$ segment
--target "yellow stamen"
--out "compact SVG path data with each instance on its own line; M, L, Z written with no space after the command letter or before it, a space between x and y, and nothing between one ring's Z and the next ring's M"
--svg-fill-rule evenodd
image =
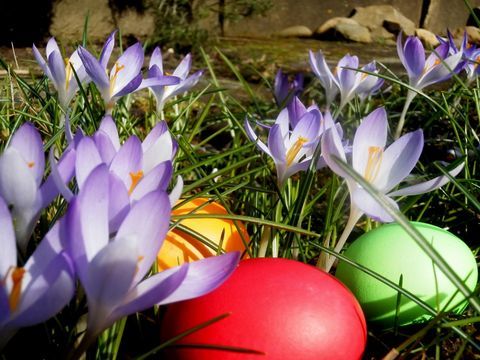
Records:
M135 274L138 273L139 269L139 265L138 265L144 258L144 256L140 255L137 258L137 263L135 271Z
M305 138L300 136L290 149L287 152L286 156L287 166L290 166L294 160L298 153L306 142L309 140Z
M13 283L9 298L9 303L10 309L13 313L15 311L20 301L22 284L23 277L25 273L26 272L24 268L15 267L11 275L12 283Z
M130 172L129 174L131 178L132 182L129 189L128 194L131 195L136 186L143 176L143 171L141 170L137 171L139 172L133 173L135 172Z
M30 168L32 168L35 164L35 162L31 161L33 162L27 162L27 166Z
M364 176L366 180L370 182L374 181L378 174L380 169L383 156L383 149L377 146L370 146L368 149L368 158L367 163L365 167Z
M474 68L474 70L475 72L480 63L480 56L477 56L474 61L475 61Z
M69 60L69 58L65 58L64 60L65 64L65 74L66 72L65 81L65 89L68 90L70 82L72 78L73 73L72 69L72 65Z
M437 58L432 65L428 66L426 65L423 70L423 74L424 74L434 67L440 64L441 64L441 60L438 58Z
M113 75L110 80L110 95L112 95L116 80L119 73L119 72L125 68L125 65L119 65L116 61L115 66L115 70Z

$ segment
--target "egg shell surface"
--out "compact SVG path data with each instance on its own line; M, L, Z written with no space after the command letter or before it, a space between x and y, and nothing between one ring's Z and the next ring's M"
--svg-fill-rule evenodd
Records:
M212 246L207 245L194 237L176 228L168 232L164 242L157 256L157 262L158 270L160 271L189 262L199 260L207 257L216 255L218 247L222 240L222 248L225 252L236 251L245 252L245 247L242 236L248 244L249 238L246 228L240 221L236 221L237 227L232 220L225 219L205 218L188 218L180 221L180 224L202 235L210 241ZM173 210L171 215L204 214L217 214L224 215L228 214L227 210L221 205L215 202L211 202L205 205L209 200L206 198L196 198L188 202ZM222 231L224 231L223 242L222 239Z
M416 296L437 310L462 312L467 304L465 298L428 256L406 232L399 224L392 223L383 225L361 236L350 245L344 254L348 258L376 272L395 283L399 284L402 275L402 287ZM405 325L427 321L431 316L422 308L404 296L400 296L400 303L397 311L398 292L363 272L344 262L339 262L335 276L350 288L360 303L369 322L379 327L387 329L395 326L395 316L397 325ZM478 274L476 260L468 246L461 240L450 232L426 223L412 222L411 224L425 237L461 279L465 280L466 285L472 292L477 284Z
M286 359L319 360L325 359L340 360L351 360L360 359L365 347L367 335L365 318L357 301L348 289L339 281L329 274L314 267L293 260L266 258L256 258L241 261L238 268L227 281L214 291L202 297L170 305L167 310L162 327L162 342L185 331L225 313L230 315L179 340L177 344L204 344L238 347L262 352L266 355L250 354L201 348L172 347L166 351L165 359L230 360Z

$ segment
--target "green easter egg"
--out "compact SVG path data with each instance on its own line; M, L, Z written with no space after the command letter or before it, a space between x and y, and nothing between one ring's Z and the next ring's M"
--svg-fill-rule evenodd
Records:
M467 300L399 224L393 223L383 225L361 236L350 245L344 254L348 258L376 272L398 285L402 276L402 287L416 296L437 310L462 312L467 304ZM380 281L344 262L340 262L337 268L336 275L354 294L363 308L367 320L373 325L386 329L394 327L396 322L398 326L427 321L431 316L423 308ZM476 287L478 276L478 271L476 261L470 249L462 240L445 230L429 224L414 222L410 223L424 236L457 274L472 292Z

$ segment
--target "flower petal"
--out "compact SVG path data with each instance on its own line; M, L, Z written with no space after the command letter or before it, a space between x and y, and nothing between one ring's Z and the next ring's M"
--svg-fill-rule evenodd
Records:
M144 196L148 193L155 190L161 190L166 191L173 174L173 167L171 161L166 161L159 164L149 171L139 182L131 194L131 200L138 200Z
M130 239L121 238L117 236L114 240L102 247L89 264L87 276L87 281L82 283L86 293L90 307L113 308L121 304L129 290L132 286L132 282L137 268L138 257L136 248Z
M114 81L113 88L111 94L113 96L122 96L118 94L125 88L130 85L132 81L141 73L141 68L144 61L144 54L143 49L140 43L136 43L125 50L123 54L119 57L110 73L110 82ZM141 83L141 76L140 81Z
M9 146L16 149L21 155L26 163L33 173L36 180L37 186L39 186L42 180L45 168L45 157L43 149L43 143L39 133L33 125L29 123L25 123L16 131L12 138Z
M421 194L432 191L439 188L449 182L451 180L447 176L443 175L435 178L431 180L414 185L403 188L392 192L387 195L390 196L401 196L416 195ZM464 166L464 163L462 163L448 173L454 177L460 173Z
M84 137L79 143L76 150L76 154L75 171L77 184L80 190L83 188L84 183L93 169L95 169L98 165L102 163L102 159L94 142L90 137Z
M99 90L104 98L109 91L110 87L110 82L108 77L105 71L105 67L91 54L87 50L80 46L78 50L78 53L82 61L86 71L94 83L98 86Z
M60 223L57 222L41 242L25 265L26 272L23 279L22 294L18 309L16 311L12 321L17 327L29 326L46 320L57 313L69 302L73 295L75 287L73 269L69 259L63 251L63 248L60 242Z
M133 189L136 184L133 181L132 175L137 174L142 168L142 149L140 140L135 136L130 136L117 153L110 166L110 170L118 176L124 183L127 189Z
M115 29L108 37L102 49L99 60L100 65L105 69L107 68L108 62L111 56L115 43L115 36L117 31Z
M156 303L160 305L191 299L205 294L212 291L223 283L232 273L236 269L239 259L239 252L231 252L220 256L216 256L185 264L179 267L172 268L150 277L139 284L136 289L129 294L129 300L124 307L118 309L119 314L124 315L145 309ZM185 276L185 267L187 272Z
M339 167L336 163L335 158L339 159L346 162L346 158L345 151L338 133L336 127L330 127L323 135L321 141L321 150L322 156L330 169L338 175L346 179L350 179L350 176Z
M168 230L171 213L170 203L166 192L162 191L155 191L149 193L136 202L122 223L116 236L118 238L126 238L131 239L130 243L135 247L137 255L142 259L138 262L138 266L135 278L135 282L140 281L150 269L163 242L166 234Z
M371 112L367 117L365 117L362 121L355 134L354 141L353 140L352 164L353 168L359 173L364 176L365 170L368 163L370 148L374 147L379 148L383 151L386 143L388 125L386 112L384 108L381 107Z
M0 229L3 229L0 233L0 242L2 247L2 251L0 253L0 277L3 278L7 273L11 266L17 266L17 251L16 242L12 219L7 205L0 196ZM2 288L1 283L0 288Z
M244 125L246 132L247 135L251 141L255 142L255 143L259 149L265 153L270 156L272 156L267 146L261 141L252 128L247 118L245 118Z
M421 76L424 71L425 67L425 51L423 46L420 40L417 37L409 36L405 42L404 49L404 62L403 64L407 71L409 78L413 79L417 79Z
M37 198L38 189L34 175L19 152L16 149L9 147L3 153L0 157L0 194L8 205L21 208L29 208L33 207Z
M101 131L105 133L110 139L116 151L118 151L120 147L120 142L117 128L113 119L111 115L106 115L102 120L99 127L99 131Z
M149 64L149 68L151 68L154 66L156 66L162 75L163 73L163 59L160 47L157 46L152 53Z
M108 215L109 203L109 175L108 170L105 165L101 164L94 169L87 178L78 195L78 218L75 220L79 222L81 234L81 241L84 248L85 256L87 261L91 261L96 255L109 241Z
M372 218L377 221L384 222L390 222L395 221L382 206L363 188L358 187L353 191L351 193L351 200L359 209ZM398 206L395 201L390 198L386 196L384 197L389 201L391 205L398 209Z
M410 173L415 166L419 159L423 148L423 133L421 129L416 131L405 134L387 148L383 154L381 165L377 176L373 184L384 193L388 192L410 174Z

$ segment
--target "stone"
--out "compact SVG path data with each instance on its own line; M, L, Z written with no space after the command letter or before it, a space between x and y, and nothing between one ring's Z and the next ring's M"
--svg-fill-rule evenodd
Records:
M416 36L421 40L425 47L429 48L427 47L433 48L439 45L440 43L435 34L428 30L422 28L418 28L416 29L415 30L415 36Z
M275 36L282 37L300 37L298 38L310 37L314 34L313 33L311 29L303 25L298 25L294 26L288 27L274 34Z
M465 30L467 33L468 37L468 41L471 43L479 45L480 43L480 30L478 27L472 26L467 26L466 25ZM463 38L463 34L462 32L462 36Z
M336 28L336 26L342 23L357 25L359 25L358 22L350 18L344 17L335 17L328 20L318 27L314 34L317 35L321 36L321 35L326 33L331 30Z
M401 12L391 5L371 5L373 6L361 7L355 7L353 14L352 19L371 30L387 26L387 30L391 29L394 32L402 31L407 35L413 35L415 30L415 23L411 20L404 16Z
M315 31L314 36L317 38L325 40L345 40L364 43L372 43L372 37L368 28L359 24L353 19L342 17L335 17L328 20L324 23Z
M337 32L341 34L341 36L347 40L363 43L372 43L372 38L369 30L366 26L351 24L344 23L340 23L335 28Z
M430 0L424 23L422 27L436 34L446 35L446 29L454 29L465 26L469 17L469 11L465 4L464 0ZM480 5L480 0L469 0L469 3L472 8L476 7Z
M392 33L386 30L385 28L381 27L375 27L374 29L370 30L371 36L373 41L381 43L392 44L390 43L395 42L396 38L395 34Z
M59 0L54 2L52 13L52 20L49 30L50 34L61 40L77 41L81 39L83 34L85 18L88 14L89 18L88 25L88 39L91 41L103 42L113 30L119 29L123 36L132 36L137 39L144 39L152 35L155 29L155 22L153 11L148 11L138 12L133 9L127 8L120 12L110 7L110 0Z

